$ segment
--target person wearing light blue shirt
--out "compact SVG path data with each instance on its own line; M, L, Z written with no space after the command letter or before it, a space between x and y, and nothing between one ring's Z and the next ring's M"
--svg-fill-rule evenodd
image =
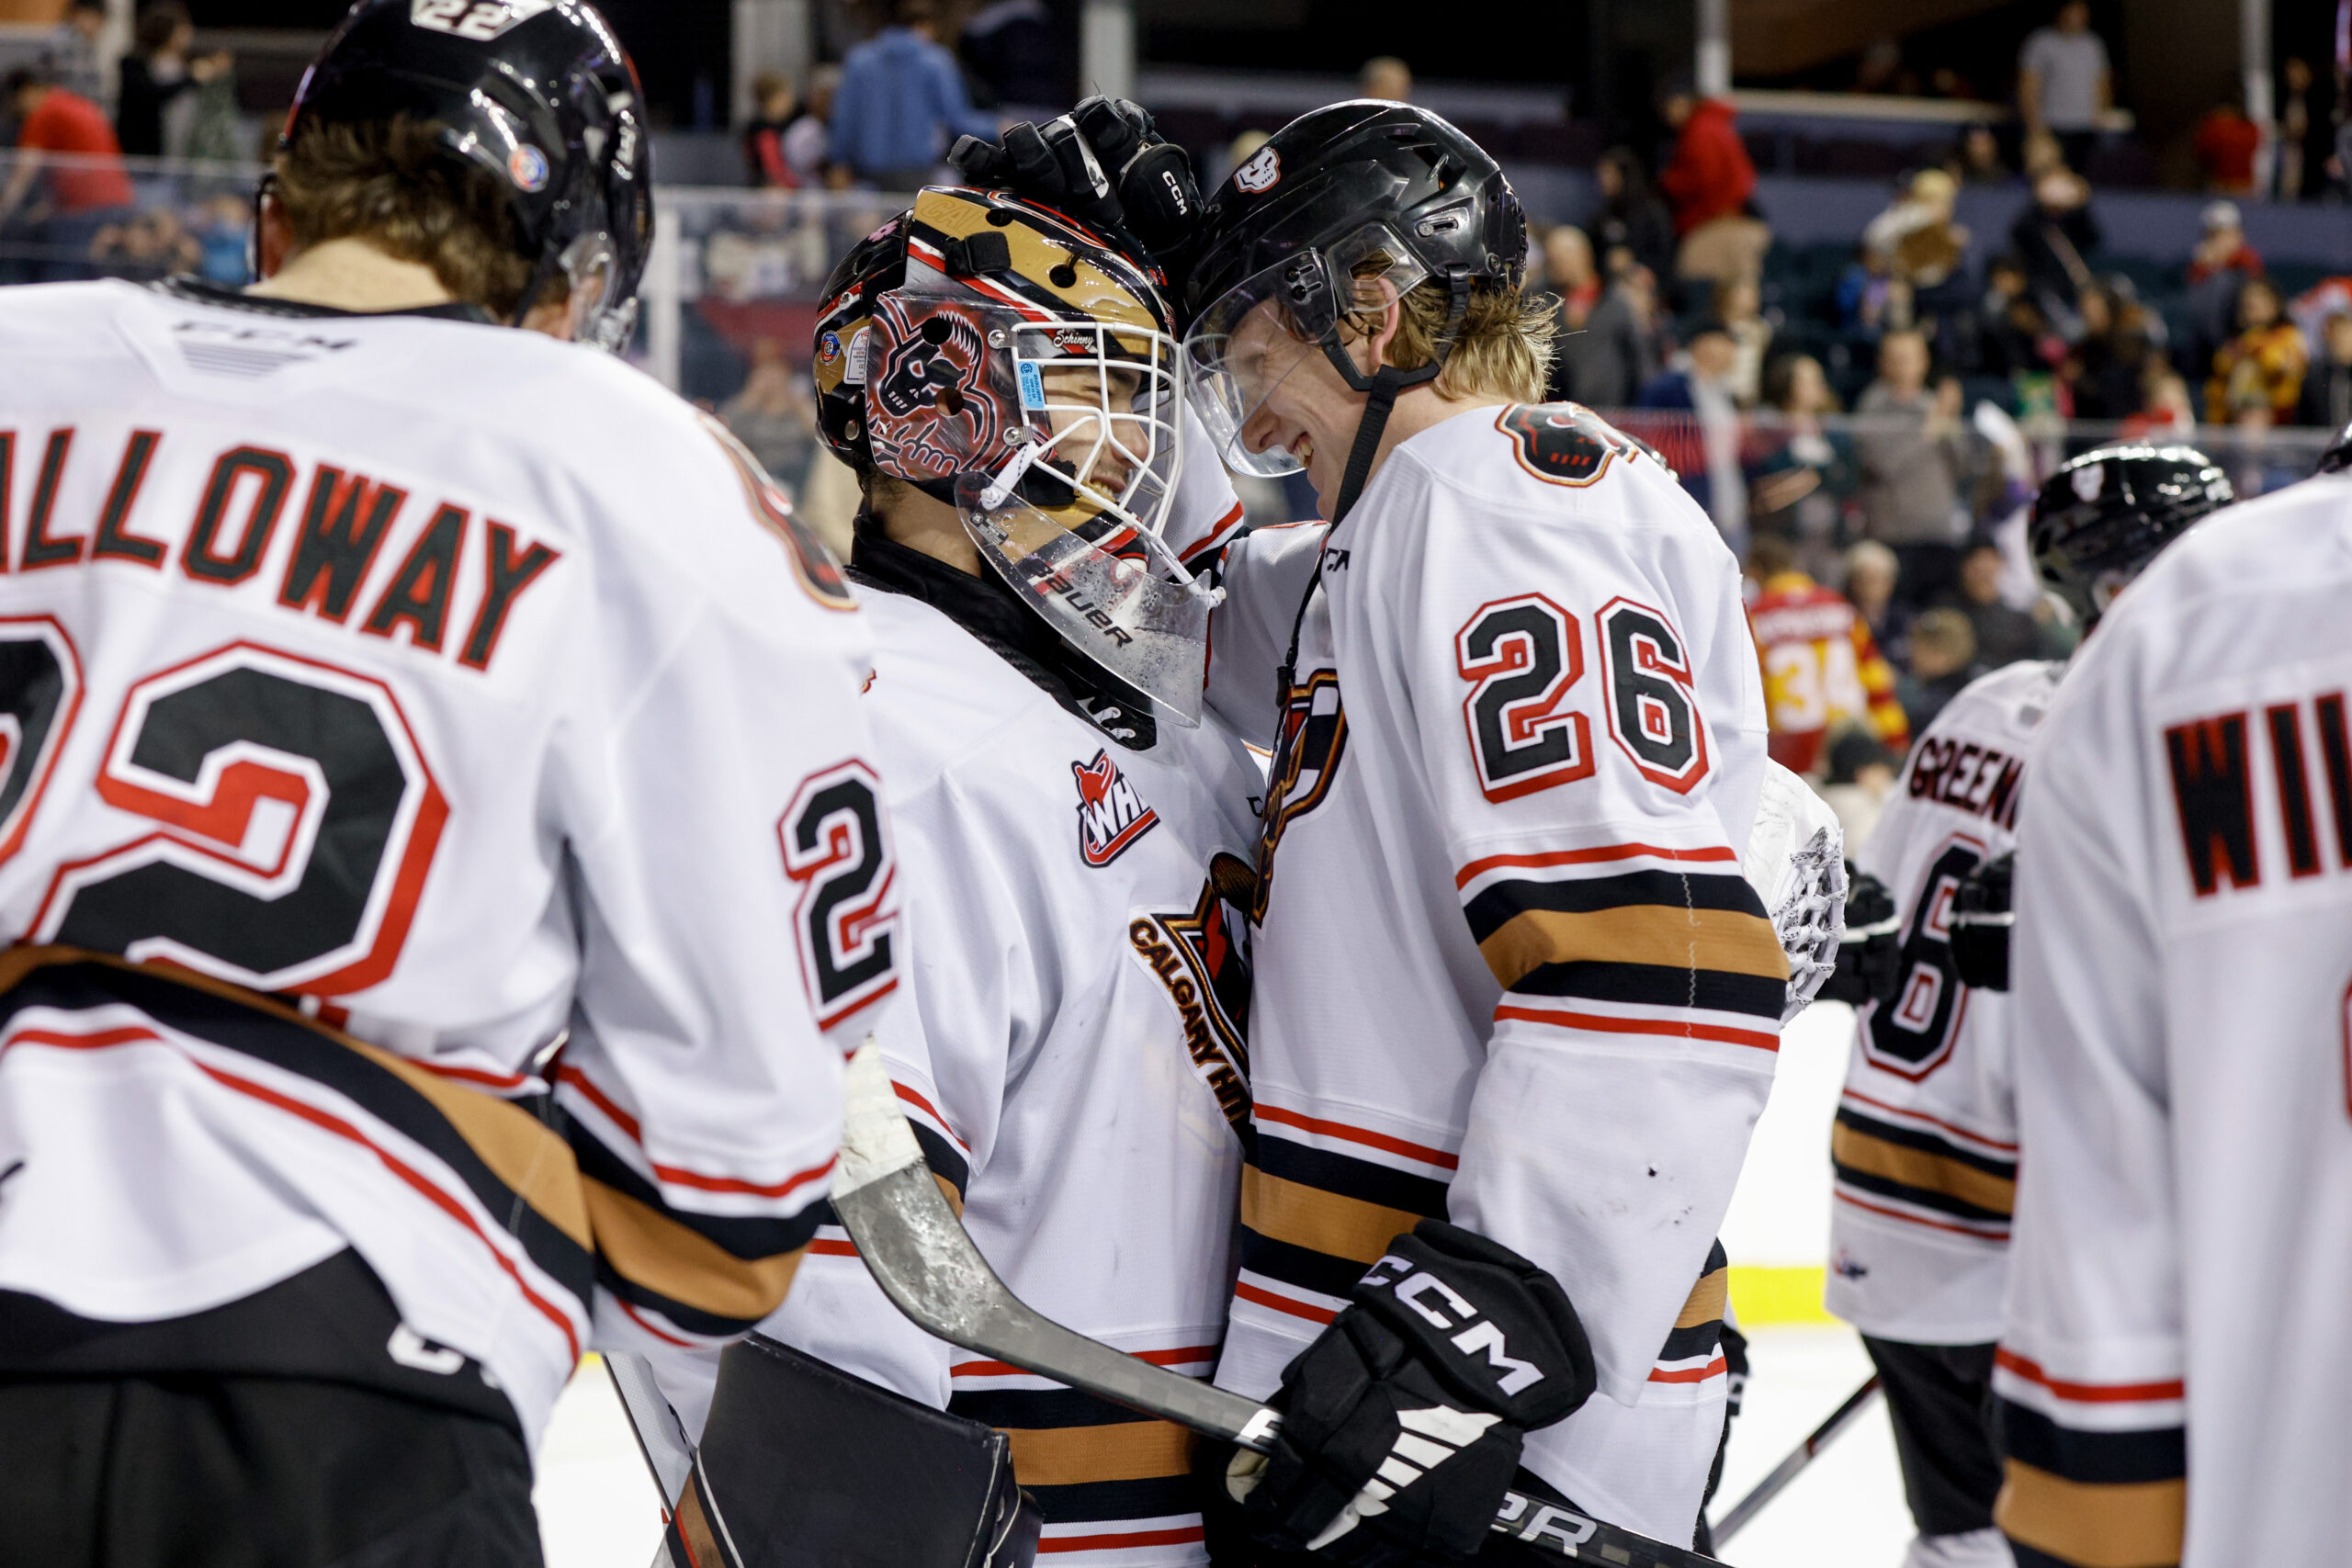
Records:
M848 53L834 102L829 157L860 181L887 189L911 191L929 182L954 136L963 133L992 138L999 129L993 118L973 108L955 57L937 40L937 0L900 0L894 9L894 24Z

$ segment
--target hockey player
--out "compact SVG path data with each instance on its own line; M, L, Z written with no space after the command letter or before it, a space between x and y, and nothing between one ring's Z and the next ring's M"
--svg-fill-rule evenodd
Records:
M2010 1559L1991 1517L2001 1470L1989 1418L1989 1391L2000 1327L2018 1154L2012 1058L2041 1049L2034 1034L2018 1043L2006 987L2006 879L2022 799L2051 788L2029 759L2065 666L2060 661L2021 661L1986 674L1961 692L1922 737L1858 863L1891 889L1898 913L1889 993L1860 1005L1848 1079L1833 1127L1833 1214L1826 1308L1860 1329L1886 1393L1917 1537L1906 1560L1912 1568L2004 1568ZM2226 478L2192 447L2132 446L2102 448L2067 462L2044 483L2034 503L2028 535L2042 576L2091 626L2130 579L2199 519L2233 500Z
M1494 161L1442 119L1409 107L1361 101L1303 116L1238 168L1176 258L1190 261L1187 362L1195 407L1234 467L1310 474L1332 525L1246 536L1227 554L1228 599L1216 619L1211 703L1278 750L1259 840L1252 1046L1256 1145L1242 1178L1240 1270L1218 1381L1286 1409L1281 1451L1220 1479L1240 1504L1233 1561L1473 1554L1512 1479L1647 1533L1688 1541L1724 1421L1723 1255L1713 1238L1771 1075L1789 966L1740 862L1765 784L1765 716L1733 558L1656 459L1578 407L1534 405L1547 346L1538 310L1521 298L1524 220ZM1075 188L1097 167L1134 209L1135 138L1080 110L1091 159L1053 161ZM1039 164L1007 132L1008 161Z
M2347 1060L2347 980L2352 978L2352 753L2346 716L2352 662L2352 479L2330 475L2252 501L2192 531L2131 589L2064 682L2037 747L2017 859L2016 1095L2023 1146L2008 1303L1994 1376L2007 1474L1996 1515L2023 1563L2273 1564L2301 1568L2344 1562L2352 1441L2337 1317L2352 1272L2352 1060Z
M965 1225L1012 1291L1056 1320L1156 1363L1205 1377L1215 1363L1232 1277L1231 1216L1248 1135L1249 863L1263 772L1221 722L1198 719L1209 594L1175 558L1217 540L1240 510L1212 457L1193 478L1177 439L1182 390L1167 305L1141 271L1083 227L1031 204L976 190L935 188L851 253L828 284L812 360L824 435L865 487L852 565L876 634L876 671L865 699L910 888L910 990L877 1037L932 1169L961 1201ZM1043 1512L1043 1551L1076 1564L1186 1564L1206 1561L1186 1431L931 1339L888 1304L840 1229L828 1225L770 1336L899 1394L1011 1434L1013 1472ZM879 1397L864 1402L854 1438L829 1407L815 1444L886 1443L909 1416ZM824 1557L830 1517L788 1517L772 1527L797 1552ZM740 1362L770 1383L779 1423L798 1404L770 1362Z
M530 1454L582 1349L717 1344L775 1308L809 1237L839 1134L840 1055L895 982L890 848L856 694L871 653L846 585L749 458L684 403L596 347L624 339L650 230L646 131L634 70L589 6L363 0L310 67L258 206L259 286L73 284L0 291L1 582L0 928L14 946L0 962L0 1557L11 1562L536 1563Z

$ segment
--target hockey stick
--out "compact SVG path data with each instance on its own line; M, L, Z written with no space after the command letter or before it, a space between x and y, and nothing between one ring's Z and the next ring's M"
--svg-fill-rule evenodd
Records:
M1717 1549L1723 1547L1775 1497L1836 1438L1863 1413L1881 1392L1880 1379L1874 1373L1793 1450L1761 1482L1734 1506L1713 1527L1713 1540Z
M918 1326L953 1344L1257 1452L1270 1451L1281 1420L1279 1413L1233 1393L1142 1361L1048 1320L1014 1297L983 1258L930 1173L902 1112L876 1046L869 1040L850 1063L844 1140L831 1201L868 1269L893 1303ZM1564 1558L1608 1562L1614 1568L1714 1568L1715 1560L1510 1491L1493 1522L1494 1530Z
M741 1559L719 1514L695 1452L676 1416L655 1384L650 1363L639 1354L605 1351L604 1363L662 1497L664 1536L651 1568L742 1568Z

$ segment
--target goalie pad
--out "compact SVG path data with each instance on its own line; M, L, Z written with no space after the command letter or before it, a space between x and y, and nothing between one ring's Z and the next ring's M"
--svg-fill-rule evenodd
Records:
M1030 1568L1043 1523L1034 1502L1016 1485L1009 1438L991 1427L924 1405L764 1337L756 1335L726 1349L698 1459L746 1568Z

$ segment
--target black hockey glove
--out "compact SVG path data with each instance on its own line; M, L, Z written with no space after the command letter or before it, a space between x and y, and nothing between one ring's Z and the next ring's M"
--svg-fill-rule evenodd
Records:
M1024 121L1008 127L997 143L968 136L960 139L948 156L961 175L978 185L1005 189L1109 232L1120 249L1139 261L1158 265L1172 275L1196 238L1202 200L1186 151L1159 136L1148 112L1128 100L1094 96L1080 102L1070 114L1039 127Z
M1442 1221L1426 1220L1396 1241L1354 1288L1351 1305L1287 1368L1272 1403L1284 1416L1272 1454L1238 1453L1226 1481L1261 1541L1278 1550L1317 1551L1332 1561L1375 1566L1468 1556L1482 1546L1517 1469L1523 1432L1564 1419L1589 1399L1596 1384L1588 1337L1556 1280L1508 1248Z
M1858 1006L1874 1000L1883 1004L1893 1000L1901 979L1900 933L1901 915L1886 886L1871 874L1861 872L1849 861L1847 868L1849 884L1845 910L1845 924L1835 971L1819 993L1820 997Z
M1954 894L1951 941L1955 969L1961 983L1974 988L2005 992L2008 989L2010 937L2013 925L2012 898L2014 851L1987 862L1962 880Z

